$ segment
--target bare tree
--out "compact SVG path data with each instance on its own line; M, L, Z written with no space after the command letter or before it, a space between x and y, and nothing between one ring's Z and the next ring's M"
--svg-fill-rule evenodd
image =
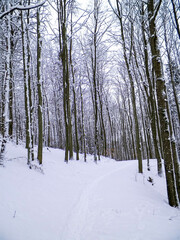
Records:
M39 164L42 164L43 152L43 111L42 92L42 85L41 60L41 56L42 42L40 28L40 8L37 8L37 79L38 97L38 152L37 159L39 160Z
M63 97L64 113L65 131L66 135L65 154L65 161L68 162L68 159L73 159L73 147L72 132L71 113L70 92L69 70L69 60L68 51L67 22L67 1L65 0L59 0L57 1L58 11L59 36L60 58L62 63L63 73Z

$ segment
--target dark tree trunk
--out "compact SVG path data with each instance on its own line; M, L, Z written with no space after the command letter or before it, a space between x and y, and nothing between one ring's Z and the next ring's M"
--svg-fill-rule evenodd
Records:
M73 29L72 14L73 8L72 6L71 13L71 32L70 49L69 53L70 57L70 61L71 71L73 82L73 92L74 108L74 113L75 129L75 134L76 156L76 160L79 160L79 145L78 136L77 119L77 109L76 98L75 81L75 76L73 63L72 59L72 55L73 39Z
M97 162L97 156L98 154L100 160L99 148L98 129L98 99L97 90L98 92L97 85L97 36L98 18L98 0L94 0L94 20L93 39L93 46L91 50L91 56L93 77L92 81L93 89L93 96L94 104L93 102L94 110L94 161Z
M31 132L30 115L30 110L29 95L29 91L28 80L27 63L27 58L26 47L27 45L25 35L24 13L22 11L21 14L21 25L22 33L21 31L22 37L22 43L23 61L23 66L24 84L24 92L25 106L26 124L26 146L28 153L28 159L27 164L30 165L32 160L32 153L31 136Z
M81 112L82 124L82 128L83 142L84 157L84 161L86 162L86 138L85 133L84 118L84 113L83 100L83 96L82 92L81 83L80 84L80 89L81 103Z
M41 67L41 55L42 43L40 29L40 8L38 8L37 11L37 80L38 98L38 152L37 159L39 160L39 164L42 164L43 152L43 115L42 111L43 107L42 92L42 84Z
M13 40L14 33L12 25L11 28L11 32L10 41L11 51L10 49L11 54L10 59L10 73L9 90L9 137L12 138L13 138L13 96L14 90L13 73L13 58L14 42L14 38ZM12 13L10 16L12 17Z
M33 114L32 97L32 88L31 79L30 70L31 58L30 49L30 45L29 30L27 26L26 30L27 40L27 69L28 79L29 99L30 115L30 126L32 130L33 128ZM32 156L32 160L34 160L34 142L33 129L31 132L31 140L32 150L31 152ZM27 24L29 27L30 23L30 10L28 10L27 13ZM30 0L28 0L28 5L30 5Z
M67 22L67 9L66 11L67 1L65 0L59 0L61 1L57 1L58 6L59 32L59 37L60 53L62 63L63 71L63 105L64 111L65 131L66 138L65 143L65 160L67 163L69 159L73 159L73 148L72 131L71 114L70 93L69 72L69 60L68 55L67 36L67 32L66 28Z
M147 79L148 81L149 89L148 102L149 103L151 119L150 120L152 132L154 146L156 159L157 159L157 163L158 175L161 176L162 176L162 166L161 157L159 149L159 145L157 137L157 132L156 121L157 123L156 114L156 109L155 107L156 103L153 91L153 88L149 70L149 65L148 48L147 42L145 34L145 30L144 13L144 7L142 3L142 6L141 13L142 19L141 24L143 41L144 59L145 70Z

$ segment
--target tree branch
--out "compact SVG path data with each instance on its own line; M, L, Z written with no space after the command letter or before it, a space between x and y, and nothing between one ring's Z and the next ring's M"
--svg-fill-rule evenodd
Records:
M174 18L175 20L176 26L175 26L180 40L180 29L178 19L176 12L176 8L173 0L171 0L172 5L173 9Z
M162 0L159 0L159 1L156 6L155 9L155 10L154 14L152 18L155 20L157 15L162 2Z
M0 19L4 18L3 17L16 10L20 10L20 11L24 10L28 10L40 7L40 6L45 5L43 4L47 1L45 0L43 2L33 5L26 6L26 7L18 5L11 8L7 11L6 11L1 14L0 15Z

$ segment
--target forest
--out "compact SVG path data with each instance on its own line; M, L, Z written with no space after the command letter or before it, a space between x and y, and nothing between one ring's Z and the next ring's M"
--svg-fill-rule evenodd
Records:
M138 159L138 171L141 175L145 169L150 170L150 159L156 159L157 173L161 178L164 166L168 200L169 206L178 207L180 199L180 169L179 165L180 147L180 22L180 0L96 0L92 1L68 0L1 0L0 5L0 164L4 165L7 142L12 141L19 145L23 144L27 151L27 163L30 169L34 161L38 159L39 165L43 164L43 149L53 148L65 150L64 161L78 160L81 153L85 163L89 154L93 155L94 160L97 164L103 157L109 157L117 161ZM37 146L37 155L33 149Z

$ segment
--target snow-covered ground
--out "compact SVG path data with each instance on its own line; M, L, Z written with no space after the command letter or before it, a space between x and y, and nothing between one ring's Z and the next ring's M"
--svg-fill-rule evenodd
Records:
M56 149L44 149L43 173L38 169L29 169L26 164L26 150L21 146L16 146L12 143L8 143L6 156L5 167L0 167L0 240L176 240L180 239L180 210L168 206L167 199L165 181L164 177L159 178L156 173L156 160L150 160L151 172L146 171L146 161L143 162L144 166L144 174L137 174L137 161L127 161L117 162L110 159L104 158L97 164L93 163L93 156L88 156L88 162L84 164L83 160L78 161L72 161L68 164L64 163L64 152ZM154 186L146 180L150 177L154 180Z

